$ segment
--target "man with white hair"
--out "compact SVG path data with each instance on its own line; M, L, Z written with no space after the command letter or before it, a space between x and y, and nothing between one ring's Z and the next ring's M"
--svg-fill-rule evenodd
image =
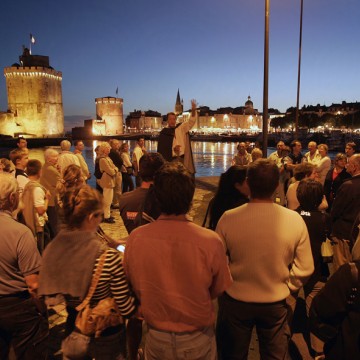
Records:
M41 258L36 246L36 242L32 233L26 226L16 221L10 214L18 207L19 198L18 185L15 179L7 174L0 173L0 225L1 229L0 236L0 352L0 359L8 359L10 345L12 346L17 359L43 359L47 358L46 343L48 332L48 322L44 312L40 311L35 304L36 292L38 287L38 273L41 263ZM40 305L41 300L37 299L36 303Z
M305 161L315 165L318 165L322 158L317 148L317 143L313 141L310 141L308 144L308 149L309 151L304 155Z
M71 164L74 164L80 167L81 167L78 157L73 153L70 151L71 145L70 141L66 140L64 140L60 142L61 152L59 155L58 162L58 164L60 168L60 172L61 174L64 172L65 168Z
M55 204L56 192L56 186L61 177L58 165L57 166L58 160L59 155L56 149L49 148L44 151L45 162L42 168L42 173L40 179L40 183L50 192L50 196L47 210L49 225L50 223L51 236L54 237L57 233L57 217Z

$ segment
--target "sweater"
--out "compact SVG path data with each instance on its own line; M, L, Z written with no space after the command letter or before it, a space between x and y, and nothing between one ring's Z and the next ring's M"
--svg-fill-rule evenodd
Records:
M222 239L229 257L229 266L234 282L226 292L233 298L245 302L270 303L283 300L293 291L297 291L307 280L314 271L314 267L310 244L309 236L305 222L298 213L273 203L249 203L225 212L219 221L216 230Z

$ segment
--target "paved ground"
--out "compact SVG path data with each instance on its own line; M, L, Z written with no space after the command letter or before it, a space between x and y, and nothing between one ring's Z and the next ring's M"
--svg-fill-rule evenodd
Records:
M195 223L201 225L203 221L207 207L209 201L213 195L218 183L218 177L208 177L206 178L199 178L195 180L197 185L196 189L192 209L190 213ZM60 345L67 315L64 304L61 304L49 309L50 335L50 342L51 352L50 359L61 359ZM127 233L117 210L113 210L112 213L116 220L116 224L102 224L103 230L109 235L115 239L125 238ZM293 337L301 353L297 355L293 355L292 359L312 359L308 353L306 344L303 337L301 326L294 331L296 331ZM249 360L255 360L260 359L258 349L258 343L255 332L250 345ZM299 312L300 320L303 316L303 313Z

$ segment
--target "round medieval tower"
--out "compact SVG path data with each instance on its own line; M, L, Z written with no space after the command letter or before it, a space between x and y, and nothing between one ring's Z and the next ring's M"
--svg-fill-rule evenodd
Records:
M6 80L8 99L8 109L13 115L12 120L14 123L11 127L14 132L14 137L18 134L25 134L40 137L52 137L63 136L64 132L64 119L62 99L62 73L53 69L49 64L49 56L30 55L28 49L24 49L23 55L19 57L21 64L14 64L10 67L4 68L4 73Z
M105 131L106 135L112 135L123 134L123 99L114 97L104 97L95 99L96 107L96 114L97 120L101 120L105 122Z

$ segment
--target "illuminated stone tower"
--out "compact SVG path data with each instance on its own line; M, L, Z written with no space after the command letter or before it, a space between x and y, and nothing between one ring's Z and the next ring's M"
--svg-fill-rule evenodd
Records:
M178 90L177 95L174 112L175 112L176 115L178 115L182 113L183 113L183 102L184 101L180 100L180 96L179 89Z
M28 49L24 49L23 55L19 57L21 64L14 64L10 67L4 68L4 73L6 80L8 99L8 107L9 115L6 122L0 122L0 127L3 133L7 133L13 136L19 134L26 134L38 137L52 137L63 136L64 132L64 119L62 99L62 73L53 69L49 64L49 56L30 55Z
M123 99L114 97L104 97L95 99L96 107L96 114L97 120L103 121L105 124L105 135L112 135L123 134Z

